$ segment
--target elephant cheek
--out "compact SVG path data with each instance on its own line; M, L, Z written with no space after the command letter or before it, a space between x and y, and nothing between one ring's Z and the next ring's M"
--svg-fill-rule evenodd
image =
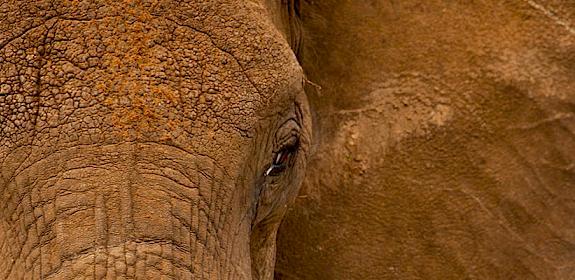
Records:
M213 162L164 146L151 144L135 146L131 144L76 149L72 152L60 153L31 165L0 190L13 192L1 215L12 218L0 221L0 279L45 278L53 277L57 279L134 277L144 279L155 279L161 277L191 279L251 279L249 257L245 252L249 252L249 221L243 225L240 215L227 209L238 209L240 199L231 195L231 182Z

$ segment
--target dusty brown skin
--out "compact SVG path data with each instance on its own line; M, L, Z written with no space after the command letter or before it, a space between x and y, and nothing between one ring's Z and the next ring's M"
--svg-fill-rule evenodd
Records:
M321 95L309 95L317 117L317 149L309 164L301 194L279 230L277 279L575 279L575 2L566 0L454 1L366 1L307 0L301 3L301 21L304 30L302 64L309 79L322 87Z
M287 205L297 194L310 144L310 118L303 89L303 73L285 36L281 34L271 9L262 3L230 0L212 1L3 1L0 10L0 279L129 279L272 279L276 232ZM288 152L287 160L280 162L284 169L265 176L277 153Z
M575 6L567 1L280 1L193 1L182 3L174 1L3 1L0 9L0 279L64 279L85 278L268 279L272 277L276 230L287 206L297 192L309 150L316 150L301 195L280 231L277 279L575 279L574 168ZM299 139L288 168L277 176L262 176L280 150L294 151L290 135ZM297 54L308 78L323 89L309 84L307 90L316 117L315 144L311 147L310 118L302 87L304 79L293 52Z

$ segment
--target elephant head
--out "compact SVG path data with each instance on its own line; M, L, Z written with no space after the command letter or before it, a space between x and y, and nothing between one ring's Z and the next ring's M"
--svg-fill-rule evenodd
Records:
M6 0L0 4L0 279L73 279L80 278L271 279L274 274L276 232L285 213L287 217L279 231L277 279L571 279L575 278L574 167L575 160L574 89L575 6L567 1L538 0L475 1L311 0L38 0L34 1ZM313 142L310 114L315 113ZM310 172L303 178L308 158ZM304 187L295 199L301 181Z
M273 273L276 232L287 205L295 197L305 168L311 137L310 115L303 87L305 79L294 52L296 41L288 21L290 5L253 1L220 0L198 1L95 0L91 1L15 1L0 3L0 279L70 279L83 278L270 279Z

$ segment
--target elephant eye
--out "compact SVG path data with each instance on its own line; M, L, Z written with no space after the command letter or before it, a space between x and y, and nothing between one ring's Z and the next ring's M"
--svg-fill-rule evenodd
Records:
M292 159L296 153L299 146L299 139L293 136L282 148L279 152L275 153L272 163L265 173L265 176L277 176L283 173L287 169L289 165L292 161Z

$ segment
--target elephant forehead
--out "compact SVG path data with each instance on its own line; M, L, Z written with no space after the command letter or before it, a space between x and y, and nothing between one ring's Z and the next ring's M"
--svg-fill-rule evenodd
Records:
M45 7L38 3L28 4L27 9L9 10L17 5L7 5L9 11L2 11L0 46L0 84L1 128L6 135L41 127L107 128L114 131L135 131L139 134L154 134L158 137L171 137L201 130L248 134L260 113L291 84L298 74L297 65L289 49L270 25L255 15L240 1L195 1L191 3L159 2L155 4L135 1L101 1L97 3L84 2L68 6L61 4Z

